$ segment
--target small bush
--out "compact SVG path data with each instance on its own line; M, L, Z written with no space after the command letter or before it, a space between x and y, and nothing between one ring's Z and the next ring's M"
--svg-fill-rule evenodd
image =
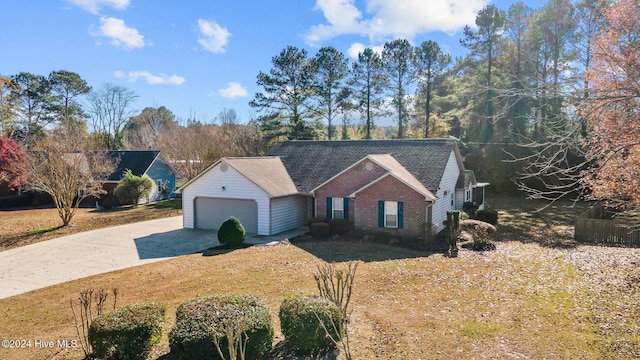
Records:
M473 217L478 209L479 207L479 205L475 202L468 201L463 203L463 210L468 216Z
M103 359L126 359L133 360L137 359L144 360L150 352L153 346L160 341L165 321L165 306L155 303L141 303L119 308L109 313L98 316L91 324L88 334L90 343L95 357Z
M245 230L244 228L238 219L232 216L225 220L218 231L217 235L218 239L221 244L238 245L244 242L245 236Z
M330 230L330 234L344 235L351 231L352 230L352 226L350 222L348 220L344 219L340 219L336 218L337 219L333 219L329 220Z
M191 300L179 306L176 313L176 323L169 334L169 344L172 354L177 359L191 360L208 359L221 359L216 348L215 338L219 339L218 345L226 359L230 358L227 349L228 341L225 335L224 325L229 323L228 320L237 325L247 338L245 359L267 359L272 347L273 337L273 329L268 308L260 303L257 298L250 296L239 296L225 295Z
M317 222L312 224L311 223L310 229L313 237L322 238L329 236L331 229L329 223L323 222Z
M137 206L142 199L148 199L151 191L154 185L153 181L151 178L144 176L137 176L132 173L131 170L127 170L123 175L117 186L114 190L114 193L118 200L121 204Z
M103 209L108 210L110 210L120 205L119 204L117 197L111 192L110 192L100 199L102 203L101 205Z
M461 222L461 228L466 235L473 241L464 245L465 248L469 248L478 251L484 251L495 250L496 246L492 240L496 230L495 226L485 222L477 220L466 220Z
M286 347L290 349L295 353L301 355L312 355L325 354L335 349L337 342L341 340L343 335L339 331L342 320L343 322L342 312L336 304L326 299L315 296L304 296L292 295L285 298L281 304L279 314L282 333L285 338Z
M336 343L342 339L342 335L339 331L343 320L342 313L338 305L326 299L316 296L308 296L290 295L285 298L280 305L280 326L285 339L285 345L297 355L315 355L328 353L336 348Z
M491 239L496 232L496 227L486 222L481 221L477 220L466 220L460 222L460 229L468 233L472 236L474 240L480 238L486 238Z
M480 210L476 212L475 219L481 221L491 224L495 226L498 222L498 212L494 210Z
M329 219L325 217L314 217L307 220L307 225L310 229L312 224L320 222L328 223L329 221Z

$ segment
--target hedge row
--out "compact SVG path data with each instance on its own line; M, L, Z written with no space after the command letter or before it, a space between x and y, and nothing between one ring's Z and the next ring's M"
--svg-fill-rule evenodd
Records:
M353 228L352 224L348 220L342 219L328 219L325 217L317 217L309 219L307 223L310 229L312 236L321 238L329 236L331 234L344 235L351 231Z
M274 333L270 314L267 307L253 296L222 295L191 300L179 306L176 312L176 323L169 333L169 342L172 358L193 360L206 359L221 359L217 349L219 347L225 360L229 358L227 334L241 334L239 338L246 343L244 359L268 359L271 353ZM154 345L160 341L165 321L165 306L151 302L130 305L99 316L92 322L88 333L94 356L99 359L117 359L140 360L146 359ZM285 347L297 355L320 355L335 350L337 342L342 339L344 326L342 313L336 304L322 297L290 295L283 300L280 307L279 316L282 332L285 337ZM240 353L236 354L240 358Z

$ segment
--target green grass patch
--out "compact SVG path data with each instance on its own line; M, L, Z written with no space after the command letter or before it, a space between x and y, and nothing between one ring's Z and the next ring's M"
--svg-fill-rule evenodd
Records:
M27 236L44 234L51 233L62 228L62 226L48 226L50 227L45 227L32 230L28 231L25 235Z
M175 199L170 199L157 202L147 205L143 206L146 208L151 209L162 209L181 210L182 208L182 203L181 199L173 198Z
M466 337L474 339L478 339L487 338L495 336L500 333L500 329L499 325L491 321L484 321L470 320L462 323L460 326L459 334Z

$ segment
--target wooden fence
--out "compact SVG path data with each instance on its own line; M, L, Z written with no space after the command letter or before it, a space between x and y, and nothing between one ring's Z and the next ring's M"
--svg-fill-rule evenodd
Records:
M574 237L576 241L588 243L598 243L640 246L640 224L634 224L618 220L608 220L583 217L577 217L574 221L575 230Z

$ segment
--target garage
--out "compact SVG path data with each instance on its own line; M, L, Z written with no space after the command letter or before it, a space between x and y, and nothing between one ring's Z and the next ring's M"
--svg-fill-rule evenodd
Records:
M288 230L305 224L307 216L307 198L299 194L280 159L273 157L260 157L258 158L222 158L186 184L181 188L183 207L183 224L184 228L218 229L229 216L234 216L240 220L248 233L260 235L270 235Z
M231 216L238 218L244 227L246 232L254 234L258 232L258 210L257 201L250 199L232 199L222 198L196 197L194 200L194 212L195 228L204 229L218 229L223 222Z

